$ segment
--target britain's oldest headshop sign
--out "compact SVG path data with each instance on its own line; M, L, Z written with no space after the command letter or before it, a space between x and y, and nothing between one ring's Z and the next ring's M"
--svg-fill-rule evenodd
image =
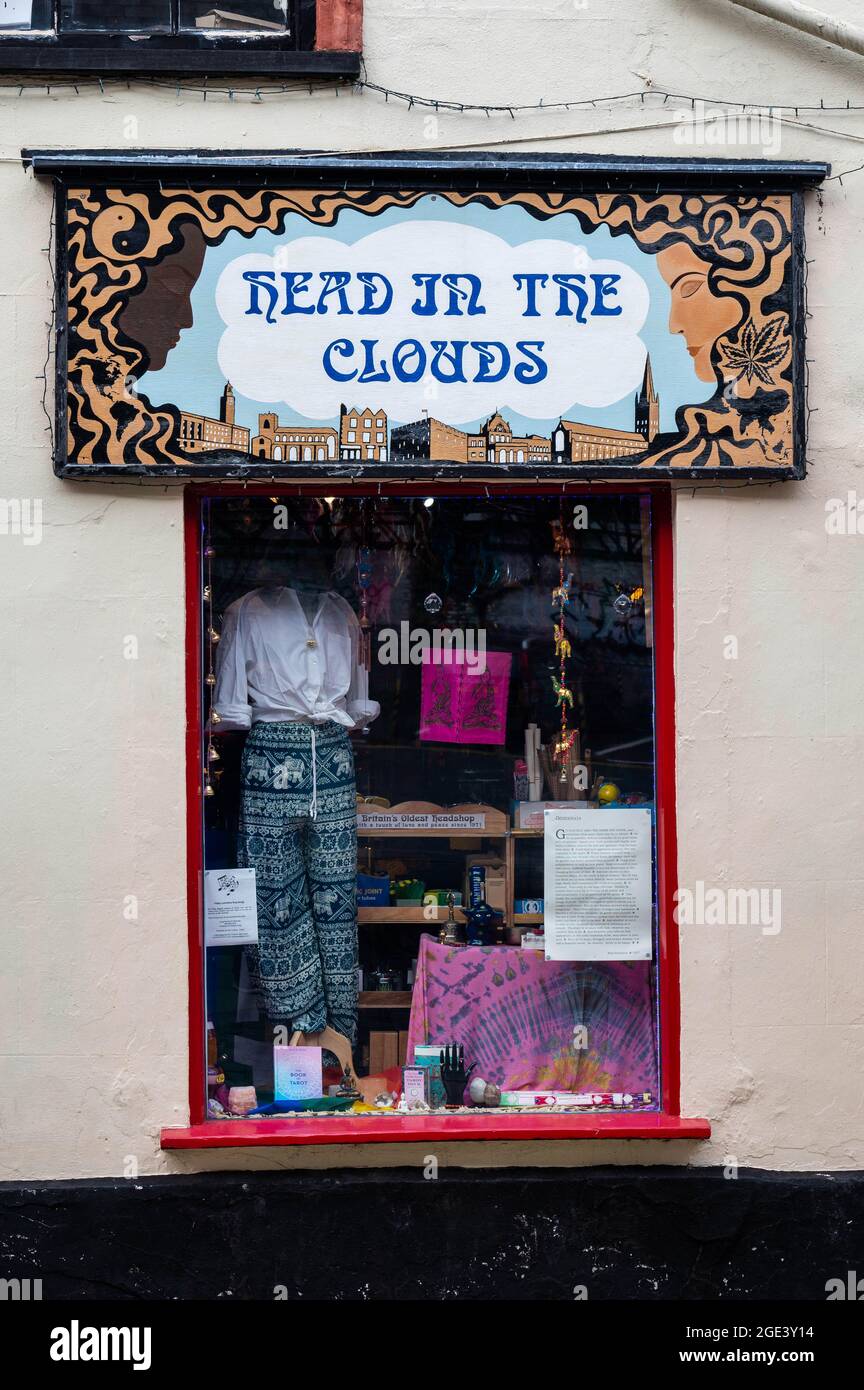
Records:
M305 186L243 180L139 179L63 184L59 468L66 476L123 472L217 476L413 475L428 470L468 477L674 475L800 476L804 467L799 192L682 187L675 191L589 191L558 176L490 186L490 179L425 180L420 166L401 184L331 178L317 165Z

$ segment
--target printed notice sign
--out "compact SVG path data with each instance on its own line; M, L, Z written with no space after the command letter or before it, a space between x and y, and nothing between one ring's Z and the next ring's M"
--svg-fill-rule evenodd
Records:
M257 905L255 872L253 868L204 870L205 943L207 947L258 943Z
M626 809L546 809L544 817L545 939L547 960L610 961L651 960L652 951L651 813L645 808Z
M450 831L483 830L486 825L486 813L436 813L388 812L358 808L357 827L360 832L379 831L446 830Z

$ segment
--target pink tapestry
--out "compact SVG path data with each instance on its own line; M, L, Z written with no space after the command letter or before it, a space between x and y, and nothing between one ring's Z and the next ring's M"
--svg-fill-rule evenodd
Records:
M443 653L454 660L435 664L432 651L424 654L421 694L420 740L452 743L501 744L505 742L509 686L512 658L510 653L486 652L484 670L462 660L462 652Z
M476 1062L475 1074L508 1090L550 1090L649 1093L658 1100L658 1071L652 1015L650 962L604 963L546 962L541 952L506 946L450 948L425 933L421 938L408 1035L408 1060L416 1045L458 1042L464 1046L466 1063ZM574 1029L583 1024L588 1046L574 1049Z

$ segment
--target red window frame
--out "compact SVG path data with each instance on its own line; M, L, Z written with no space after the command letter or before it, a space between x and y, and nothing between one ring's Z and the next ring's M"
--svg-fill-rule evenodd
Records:
M189 1126L162 1129L161 1148L172 1149L476 1140L708 1138L711 1124L705 1119L680 1116L680 1010L678 937L672 909L677 882L675 787L675 720L672 495L669 485L557 483L551 481L470 483L310 481L287 484L284 479L274 483L189 485L185 492L187 847L189 1030ZM202 651L200 594L201 558L200 505L202 498L242 494L308 496L396 495L409 497L476 495L479 487L489 495L582 496L600 493L642 493L652 498L657 869L658 873L658 958L661 1083L661 1110L655 1113L411 1116L394 1115L258 1120L213 1121L206 1118L206 1078L201 806L202 788L200 682Z

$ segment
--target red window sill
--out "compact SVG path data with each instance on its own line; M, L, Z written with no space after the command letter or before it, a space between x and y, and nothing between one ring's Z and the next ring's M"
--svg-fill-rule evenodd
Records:
M161 1133L162 1150L401 1142L551 1139L709 1139L711 1128L708 1119L643 1113L637 1114L516 1115L500 1117L457 1115L451 1117L385 1115L325 1119L209 1121L184 1128L164 1128Z

